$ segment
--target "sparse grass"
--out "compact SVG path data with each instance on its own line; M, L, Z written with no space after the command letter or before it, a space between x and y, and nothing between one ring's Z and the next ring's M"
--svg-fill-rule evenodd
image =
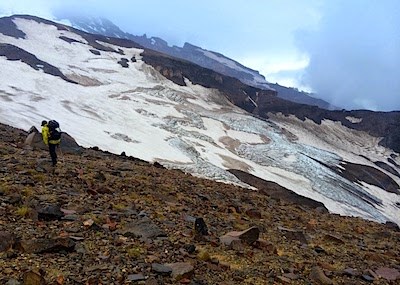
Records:
M30 210L31 211L29 207L25 206L20 206L22 207L17 208L15 212L15 214L21 217L26 217L30 214Z
M25 187L21 192L22 195L26 197L33 197L31 196L35 193L33 189L34 188L27 186L29 187Z
M11 188L9 184L8 186L8 184L4 182L5 183L1 183L0 186L0 193L7 194L9 194L11 192Z
M33 179L37 182L41 182L41 183L45 181L46 179L46 174L40 173L36 173L32 175Z
M146 253L146 250L141 247L137 246L136 247L132 247L128 249L127 248L127 253L129 257L134 258L138 258L142 255Z
M126 205L119 203L117 204L112 204L113 209L118 211L122 211L126 209L127 207Z
M65 273L58 269L54 268L51 268L46 271L46 276L47 276L49 280L54 281L53 285L54 284L64 284L65 280L66 276L67 277Z

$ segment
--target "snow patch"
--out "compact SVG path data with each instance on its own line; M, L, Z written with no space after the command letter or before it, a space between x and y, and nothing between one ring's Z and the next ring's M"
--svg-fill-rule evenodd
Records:
M354 123L354 124L362 122L362 118L359 118L349 116L345 117L345 118L352 123Z

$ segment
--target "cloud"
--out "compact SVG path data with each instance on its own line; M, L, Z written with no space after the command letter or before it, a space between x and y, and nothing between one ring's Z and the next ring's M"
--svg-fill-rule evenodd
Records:
M303 78L305 84L310 86L319 96L335 105L344 107L348 109L368 109L385 111L400 110L400 2L396 0L371 0L367 1L361 0L340 0L326 2L322 9L322 16L318 30L297 33L298 45L302 51L308 53L310 60L309 65L306 69Z
M8 0L2 0L0 6L0 16L7 15L5 16L16 14L29 14L34 15L45 18L52 18L52 8L55 2L60 2L56 0L51 5L49 1L43 0L28 1Z

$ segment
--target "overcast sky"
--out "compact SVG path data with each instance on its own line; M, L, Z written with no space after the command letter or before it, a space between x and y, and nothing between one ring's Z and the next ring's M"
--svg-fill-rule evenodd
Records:
M24 13L50 18L63 13L75 13L106 17L125 31L136 35L159 36L172 45L182 46L185 41L206 49L219 52L249 67L259 71L270 82L314 91L319 96L335 105L349 109L367 109L387 111L400 109L400 0L206 0L198 1L176 0L116 0L110 1L78 0L0 0L0 15Z

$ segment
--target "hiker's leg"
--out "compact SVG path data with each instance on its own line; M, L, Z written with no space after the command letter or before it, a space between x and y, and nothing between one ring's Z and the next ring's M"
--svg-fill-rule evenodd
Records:
M50 154L52 161L53 166L55 166L57 163L56 145L54 144L50 144L49 142L49 148Z

